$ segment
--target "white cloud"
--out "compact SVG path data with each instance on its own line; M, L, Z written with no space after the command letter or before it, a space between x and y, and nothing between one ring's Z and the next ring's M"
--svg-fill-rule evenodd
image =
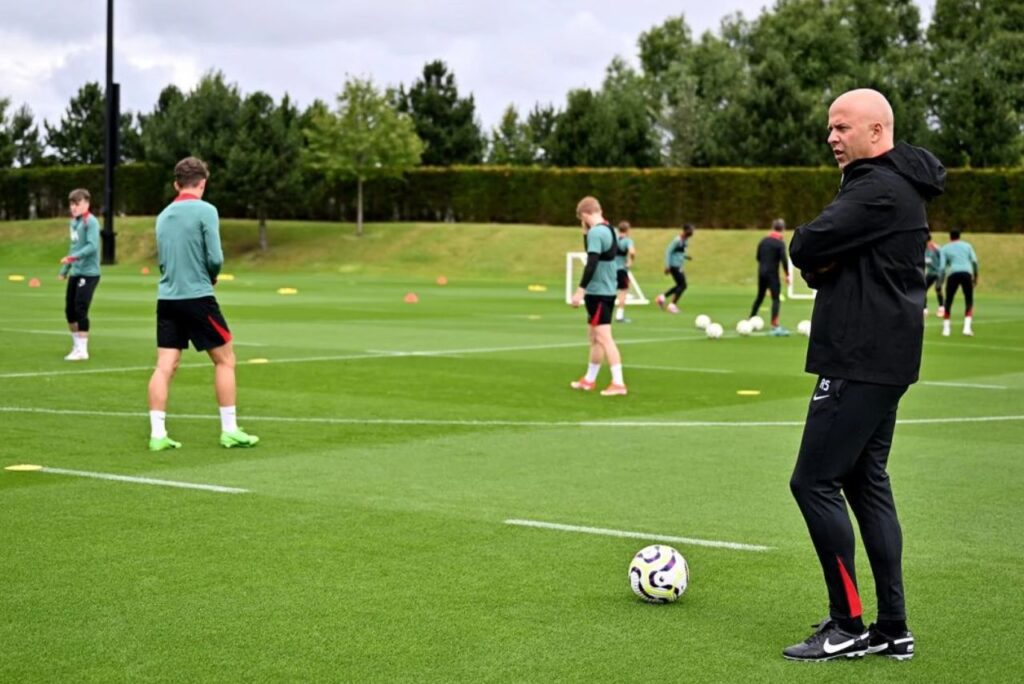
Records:
M772 0L726 0L720 3L692 0L503 0L382 0L368 1L300 0L272 8L245 0L217 0L188 11L176 0L116 3L115 79L122 84L122 109L150 112L162 87L172 83L187 91L207 70L220 70L244 92L263 90L278 98L288 92L302 106L317 98L331 101L348 74L371 77L380 85L410 84L432 59L444 59L455 73L461 93L474 95L480 120L488 127L495 125L509 102L526 112L537 102L561 105L570 88L600 86L606 66L617 53L633 61L638 34L682 11L695 36L719 25L721 17L739 10L752 19ZM29 104L38 115L55 122L79 87L87 81L104 81L104 4L64 0L36 0L5 7L0 35L0 95ZM929 9L935 0L919 0ZM56 20L40 21L40 17L60 17Z

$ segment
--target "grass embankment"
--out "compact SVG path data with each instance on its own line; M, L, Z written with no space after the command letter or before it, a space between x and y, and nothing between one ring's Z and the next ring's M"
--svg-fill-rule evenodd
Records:
M353 224L288 221L275 221L269 225L270 249L264 253L259 250L255 220L224 220L222 230L229 270L293 271L297 269L344 274L384 275L489 279L523 278L551 284L561 282L566 252L583 249L580 230L561 227L514 225L396 223L368 224L363 237L356 237ZM754 250L762 232L745 230L698 230L689 249L694 259L685 266L691 284L753 287L755 280ZM65 254L67 222L61 219L0 223L0 268L24 268L55 264ZM1024 291L1024 235L973 234L966 236L979 255L982 269L981 293L1012 294ZM125 267L152 264L155 260L153 217L129 217L118 220L118 262ZM644 288L658 289L665 280L661 272L664 248L675 234L675 229L639 228L632 231L638 252L637 275Z

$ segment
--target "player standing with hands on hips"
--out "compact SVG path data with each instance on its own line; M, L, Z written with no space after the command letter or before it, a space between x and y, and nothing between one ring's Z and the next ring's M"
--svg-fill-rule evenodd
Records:
M817 218L795 230L789 250L793 262L816 293L805 371L818 376L810 402L800 448L790 485L810 533L828 588L830 614L804 642L785 648L782 655L792 660L817 661L875 653L904 660L914 656L914 637L907 627L902 572L902 533L886 468L900 399L919 375L924 325L922 313L925 301L924 251L928 230L926 202L943 192L946 170L930 152L902 143L894 146L894 119L890 103L878 91L861 89L843 93L828 110L828 143L843 174L839 193ZM854 561L855 541L846 503L855 514L874 578L878 610L878 621L865 629Z
M571 383L573 389L587 391L594 390L602 361L607 359L612 375L612 382L601 392L601 396L619 396L628 394L624 381L620 353L612 336L611 325L617 292L617 283L615 259L618 249L615 231L604 218L600 204L596 198L588 196L578 202L576 214L583 227L587 261L579 286L571 298L571 304L575 309L585 302L588 318L590 348L588 370L583 377Z
M157 363L148 388L151 429L149 450L158 451L181 447L181 443L169 438L165 425L167 401L171 382L180 361L182 351L191 343L197 351L206 351L215 366L215 387L222 427L220 442L223 447L247 447L256 445L260 438L245 433L236 423L236 395L235 358L231 334L213 293L213 288L223 263L218 211L213 205L202 200L209 174L206 164L198 158L187 157L174 166L175 188L179 193L173 202L161 212L156 221L156 238L161 275L159 283L157 310Z

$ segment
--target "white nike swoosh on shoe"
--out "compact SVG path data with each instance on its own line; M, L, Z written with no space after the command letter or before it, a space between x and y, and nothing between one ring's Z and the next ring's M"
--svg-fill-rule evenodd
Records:
M825 394L827 395L815 395L813 396L812 401L819 401L823 399L829 398L830 395Z
M827 638L823 645L823 648L826 653L831 655L850 647L856 642L856 639L852 639L836 644L831 644L830 640Z

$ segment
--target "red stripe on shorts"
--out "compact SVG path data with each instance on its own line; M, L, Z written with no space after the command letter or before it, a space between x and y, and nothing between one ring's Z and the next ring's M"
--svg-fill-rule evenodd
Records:
M589 322L592 327L595 327L599 325L602 310L603 302L599 302L596 310L593 316Z
M230 342L232 339L231 333L210 316L207 317L209 322L223 339L224 343Z

